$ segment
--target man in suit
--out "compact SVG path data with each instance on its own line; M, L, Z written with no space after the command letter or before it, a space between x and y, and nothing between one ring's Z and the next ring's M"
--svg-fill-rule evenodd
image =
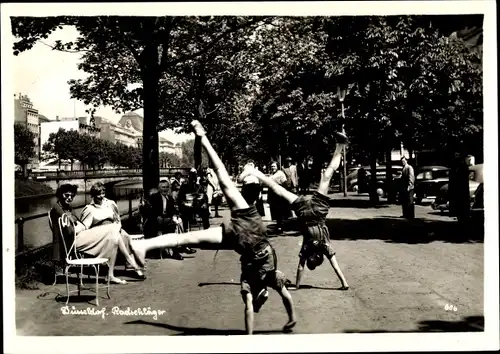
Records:
M189 174L188 182L182 185L179 191L177 202L179 206L179 210L183 220L183 225L186 232L188 231L188 224L193 218L194 214L200 215L203 225L203 229L207 229L210 227L208 197L207 199L206 191L204 187L206 182L206 178L199 178L196 169L192 168Z
M409 165L405 157L402 157L401 159L403 167L401 181L401 198L402 210L403 214L402 217L409 219L414 219L415 215L414 198L414 188L415 178L413 166Z
M145 233L149 235L153 235L169 233L174 233L177 226L182 224L182 220L179 216L178 208L171 194L171 186L168 180L161 180L158 188L159 192L151 195L149 199L150 208L149 213L149 217L147 223L149 227L145 227ZM186 247L184 248L180 248L166 249L168 256L175 259L182 260L183 256L179 252L194 253L195 251Z
M297 166L294 164L292 164L292 159L291 157L287 157L284 164L283 170L289 181L287 189L295 193L299 192L298 191L299 181L297 170Z

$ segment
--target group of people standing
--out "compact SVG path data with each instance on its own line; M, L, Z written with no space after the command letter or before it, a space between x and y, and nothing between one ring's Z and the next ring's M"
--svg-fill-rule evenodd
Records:
M151 250L187 246L194 247L202 243L218 244L220 248L233 250L240 255L241 271L240 281L241 285L241 295L245 306L244 315L247 334L253 334L254 314L259 312L269 295L267 287L274 289L282 299L288 318L283 330L290 331L298 323L292 297L287 287L291 285L286 277L277 267L278 261L275 249L267 237L267 229L264 225L255 203L259 195L255 189L244 188L243 195L230 177L224 165L208 139L205 130L198 121L193 121L190 126L201 142L214 167L214 171L231 212L231 217L219 226L200 230L177 233L168 233L145 239L130 239L127 250L131 250L130 263L137 259L137 264L144 265L146 253ZM326 224L326 218L329 208L328 188L332 177L340 162L343 145L348 141L344 133L336 133L337 142L332 158L319 183L318 189L312 194L299 196L286 188L273 177L277 172L277 164L273 176L268 177L249 163L239 177L239 181L257 180L264 185L292 209L297 215L303 237L303 242L299 254L299 260L295 288L299 288L305 265L312 270L321 265L325 255L342 284L340 290L348 290L349 286L336 260L335 253L330 244L329 230ZM114 227L122 236L120 222L113 218ZM77 246L81 249L86 242L77 242ZM182 193L182 184L177 196L178 201ZM179 226L182 222L177 218L174 222ZM85 230L76 235L78 239Z

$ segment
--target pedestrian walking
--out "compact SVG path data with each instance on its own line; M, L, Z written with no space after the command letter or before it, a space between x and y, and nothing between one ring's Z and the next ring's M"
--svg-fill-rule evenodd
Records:
M329 209L329 197L327 196L331 179L335 171L339 167L341 158L343 145L347 142L347 137L342 133L337 133L337 142L335 151L329 165L324 170L317 190L314 194L305 196L306 195L299 196L287 190L273 179L268 177L248 165L240 178L245 178L246 175L252 175L256 177L275 194L287 202L295 212L300 223L300 228L303 235L303 241L299 256L299 264L297 269L296 284L297 290L300 286L300 284L305 264L311 270L322 264L325 255L329 260L331 265L340 280L342 285L340 289L345 290L350 288L339 266L330 243L329 229L326 225L326 219Z
M415 215L414 198L414 187L415 179L414 170L412 166L408 163L406 158L402 157L401 159L403 167L401 179L401 191L400 195L402 207L403 218L414 219Z

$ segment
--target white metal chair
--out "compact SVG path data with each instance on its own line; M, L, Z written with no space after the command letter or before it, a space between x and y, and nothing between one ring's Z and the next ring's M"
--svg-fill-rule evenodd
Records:
M81 270L78 274L78 287L77 291L79 297L83 286L81 275L84 267L93 267L96 275L96 305L99 306L99 298L98 294L99 288L99 272L101 264L109 267L108 259L96 257L94 258L84 258L76 249L76 236L74 224L66 214L63 214L58 221L62 239L66 254L66 263L64 273L66 277L66 282L67 296L66 305L68 304L70 295L71 292L75 292L75 290L70 292L69 287L69 269L73 267L80 267ZM71 235L73 242L70 248L68 249L64 235ZM107 287L106 285L108 299L110 299L110 295L109 291L110 287L110 279L108 275Z

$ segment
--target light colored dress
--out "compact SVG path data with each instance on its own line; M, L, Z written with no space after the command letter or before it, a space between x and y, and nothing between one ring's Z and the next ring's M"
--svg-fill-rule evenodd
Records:
M212 169L208 168L207 171L207 176L209 183L207 187L207 193L208 201L209 205L212 205L212 201L213 195L215 191L220 191L220 187L218 179L215 173Z
M86 229L78 233L75 239L77 250L97 257L111 258L115 255L118 249L118 243L124 236L121 230L121 224L116 203L105 198L100 206L92 202L83 208L80 219Z

